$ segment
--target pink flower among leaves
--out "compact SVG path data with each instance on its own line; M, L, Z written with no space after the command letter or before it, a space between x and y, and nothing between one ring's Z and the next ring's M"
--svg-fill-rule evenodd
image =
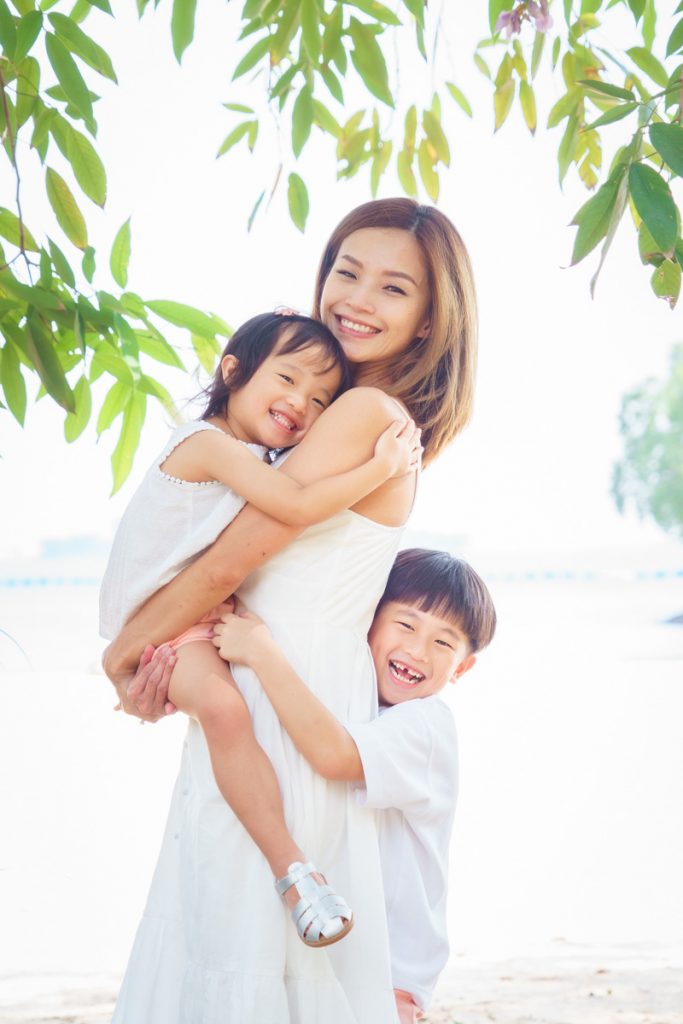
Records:
M498 18L495 27L495 33L499 32L505 29L508 39L514 34L518 34L521 29L523 4L511 11L506 11L501 13Z
M549 31L553 24L553 20L549 13L547 0L540 0L540 3L536 3L535 0L528 0L527 7L528 13L530 17L534 22L537 31L543 33Z

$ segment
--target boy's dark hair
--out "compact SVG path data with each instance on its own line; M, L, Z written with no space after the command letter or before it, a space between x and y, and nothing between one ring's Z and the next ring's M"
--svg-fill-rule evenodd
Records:
M206 405L200 419L205 420L224 413L231 392L236 391L246 384L273 350L285 331L287 336L278 353L287 354L318 345L329 358L320 371L325 373L336 365L341 369L341 381L333 399L349 388L352 382L350 369L341 345L325 325L305 315L266 313L251 318L232 335L221 356L221 361L228 354L235 356L238 364L225 382L220 363L211 382L204 391Z
M491 642L496 628L496 613L490 593L481 578L466 562L442 551L414 548L399 552L390 573L386 587L378 606L378 611L385 603L394 602L408 604L451 620L458 626L467 640L471 654L481 650Z

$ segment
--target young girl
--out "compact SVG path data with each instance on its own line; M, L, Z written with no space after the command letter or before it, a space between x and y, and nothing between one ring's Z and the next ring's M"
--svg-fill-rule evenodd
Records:
M133 612L209 546L248 502L286 524L300 526L319 522L352 505L390 477L403 475L415 466L420 454L419 433L408 421L394 423L379 437L372 459L352 470L303 486L263 462L268 450L288 448L301 441L315 420L349 384L349 371L340 345L325 326L304 316L265 314L248 321L231 338L207 395L207 404L200 420L177 428L134 495L117 530L100 594L100 633L109 640L116 636ZM205 735L212 766L220 792L264 854L292 912L300 936L307 945L322 946L341 939L352 927L352 914L346 903L325 884L286 830L279 786L271 764L256 740L245 703L211 642L219 608L169 643L176 657L169 693L171 703L198 721Z

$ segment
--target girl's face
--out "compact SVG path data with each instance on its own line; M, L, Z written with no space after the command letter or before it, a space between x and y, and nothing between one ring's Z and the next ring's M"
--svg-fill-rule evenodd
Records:
M377 364L406 349L413 340L426 334L430 325L428 313L430 302L427 268L418 242L411 233L397 228L366 228L353 232L342 243L336 260L325 282L321 299L321 319L341 343L349 361L355 364ZM371 376L370 366L360 367L355 381Z
M329 356L316 344L285 354L278 354L282 343L278 344L243 387L230 394L225 419L234 436L241 440L262 445L269 449L290 447L300 442L320 414L331 402L341 382L341 371L338 365L326 370L322 368L329 365ZM223 376L228 377L236 362L235 356L226 355L222 362Z

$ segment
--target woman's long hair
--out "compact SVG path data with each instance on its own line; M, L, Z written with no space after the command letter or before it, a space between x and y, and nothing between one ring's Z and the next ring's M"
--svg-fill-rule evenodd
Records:
M323 288L344 240L355 231L370 228L396 228L412 233L420 246L427 268L430 293L430 328L426 337L414 339L404 351L386 359L383 389L404 404L422 431L425 461L431 461L469 422L472 410L477 347L477 306L472 270L467 250L457 230L446 216L433 207L422 205L409 198L394 198L368 202L352 210L334 230L323 253L316 281L313 315L319 318Z

